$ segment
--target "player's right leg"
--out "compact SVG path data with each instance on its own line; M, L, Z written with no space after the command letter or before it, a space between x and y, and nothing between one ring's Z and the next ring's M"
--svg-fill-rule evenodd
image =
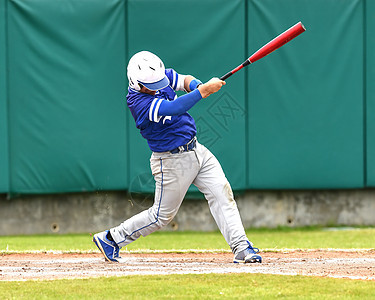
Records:
M168 224L176 214L189 187L199 171L199 164L194 152L186 152L173 154L167 153L153 153L151 160L151 167L155 182L155 192L154 203L152 207L128 219L118 226L110 229L110 233L114 241L120 248L125 246L136 240L141 236L146 236Z

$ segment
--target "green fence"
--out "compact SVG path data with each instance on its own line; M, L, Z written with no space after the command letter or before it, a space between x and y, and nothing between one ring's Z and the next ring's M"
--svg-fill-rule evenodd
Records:
M172 67L182 74L192 74L205 81L214 76L221 76L275 36L299 21L303 22L307 29L305 33L269 56L229 78L226 85L220 92L201 102L191 110L198 128L198 139L218 157L234 190L258 189L362 188L375 186L375 120L372 116L375 109L375 87L371 84L375 78L375 39L371 31L375 24L375 0L192 0L186 1L164 0L77 0L53 1L0 0L0 193L47 193L128 189L141 192L152 191L153 184L149 166L150 151L145 140L140 135L126 106L126 64L131 55L141 50L149 50L159 55L167 67Z
M58 1L39 0L33 1L15 0L8 3L8 83L10 171L10 182L11 192L22 193L63 192L103 189L117 189L126 186L126 129L124 97L126 86L124 78L125 54L124 15L125 5L124 1L103 1L99 0L81 1L70 0Z
M249 131L250 149L250 188L348 188L364 186L364 121L363 113L364 89L363 36L364 26L363 1L311 0L285 0L281 1L263 0L253 0L249 6L249 46L252 50L260 45L260 37L271 37L278 27L286 28L296 17L302 20L307 29L305 33L291 44L287 46L249 70L250 106Z

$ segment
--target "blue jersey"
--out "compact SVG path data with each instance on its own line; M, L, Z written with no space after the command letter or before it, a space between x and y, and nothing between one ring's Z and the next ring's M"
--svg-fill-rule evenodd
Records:
M174 149L189 142L196 134L196 129L195 122L191 115L186 112L180 115L172 116L161 116L158 112L160 105L162 101L171 101L177 98L176 91L179 78L179 74L172 69L166 69L165 73L169 80L170 84L165 88L157 92L154 96L128 88L127 104L136 123L136 127L140 130L141 135L146 139L151 150L155 152L166 152Z

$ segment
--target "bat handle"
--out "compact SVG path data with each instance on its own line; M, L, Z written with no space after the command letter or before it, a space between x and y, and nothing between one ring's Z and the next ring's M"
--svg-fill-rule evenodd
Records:
M224 80L223 81L233 75L233 74L231 71L227 73L221 77L220 76L220 80Z
M238 71L244 67L245 67L250 64L251 64L250 58L249 58L240 65L234 69L230 71L219 79L224 80L231 76Z

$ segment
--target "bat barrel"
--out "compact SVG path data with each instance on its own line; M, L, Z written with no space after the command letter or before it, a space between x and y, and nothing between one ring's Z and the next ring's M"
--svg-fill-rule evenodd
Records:
M302 23L299 22L278 36L262 47L251 56L243 63L231 71L225 74L225 75L219 78L222 80L224 80L231 76L244 67L260 59L276 50L305 31L306 30Z
M249 59L251 63L252 63L260 59L276 50L305 31L306 30L302 23L300 22L299 22L293 26L275 38L265 45L252 55Z

